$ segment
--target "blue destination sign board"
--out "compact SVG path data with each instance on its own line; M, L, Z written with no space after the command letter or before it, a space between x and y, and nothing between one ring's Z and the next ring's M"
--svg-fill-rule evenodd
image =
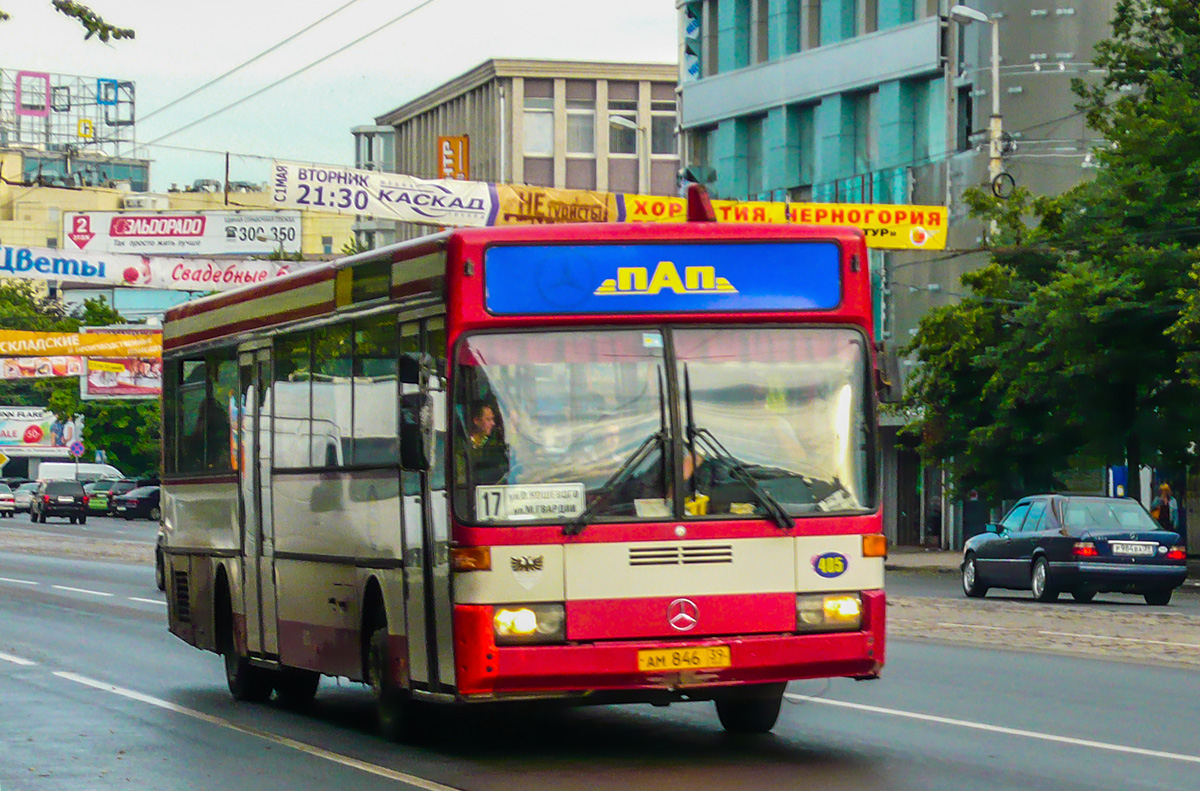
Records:
M831 242L739 242L735 243L678 243L494 246L485 253L486 307L494 314L603 314L626 313L811 310L834 309L841 301L839 247Z

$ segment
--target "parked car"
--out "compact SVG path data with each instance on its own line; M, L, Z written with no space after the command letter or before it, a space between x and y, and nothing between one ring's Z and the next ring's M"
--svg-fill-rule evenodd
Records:
M30 521L45 523L48 517L65 517L73 524L77 523L81 524L86 523L88 498L81 483L75 480L53 480L40 482L33 496L30 507Z
M990 588L1029 589L1040 602L1055 601L1061 592L1069 591L1076 601L1089 602L1101 591L1141 594L1149 605L1166 605L1187 576L1186 551L1178 534L1162 528L1136 499L1077 495L1048 494L1021 498L999 524L989 524L984 533L971 537L966 543L961 567L963 592L970 597L983 597Z
M117 515L115 498L144 486L158 485L159 480L150 478L123 478L101 482L108 485L101 497L104 503L105 511L108 515Z
M15 497L11 488L6 484L0 483L0 517L11 518L15 511Z
M115 514L128 520L137 517L142 517L157 520L161 517L160 502L160 486L144 486L116 496L113 500L113 509Z
M18 511L29 512L33 496L39 485L37 481L32 481L20 485L14 490L15 510Z
M91 483L87 483L83 486L85 493L89 496L88 509L92 515L105 514L107 511L107 493L113 482L111 481L98 481Z

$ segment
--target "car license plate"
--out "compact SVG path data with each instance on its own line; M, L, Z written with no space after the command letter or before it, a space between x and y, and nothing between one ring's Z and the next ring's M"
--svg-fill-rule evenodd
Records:
M63 497L61 496L57 498L59 503L70 503L74 502L74 498L70 497Z
M730 647L723 645L689 648L650 650L637 651L638 671L649 672L667 670L701 670L726 668L731 666Z
M1116 541L1110 542L1114 556L1154 556L1156 549L1156 545L1152 543L1134 542L1120 542Z

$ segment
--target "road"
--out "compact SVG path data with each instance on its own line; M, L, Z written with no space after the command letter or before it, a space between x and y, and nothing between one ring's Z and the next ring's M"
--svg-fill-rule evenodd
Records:
M233 703L226 691L218 657L192 649L166 632L164 607L148 564L111 563L0 552L0 789L7 791L253 788L257 791L389 788L557 791L672 787L715 791L755 789L914 789L1179 790L1200 787L1200 740L1194 720L1200 677L1192 670L893 639L883 680L794 683L773 736L737 740L722 733L710 704L609 707L510 717L482 731L462 716L438 717L418 745L391 745L373 735L370 696L361 686L326 678L310 710Z
M1148 606L1142 596L1116 593L1101 593L1089 604L1076 603L1069 594L1062 594L1058 602L1052 605L1036 602L1029 591L992 589L987 595L986 600L998 600L1011 602L1016 606L1026 606L1036 608L1059 607L1083 611L1104 610L1123 612L1173 613L1200 616L1200 587L1186 585L1177 589L1169 605L1162 607ZM933 570L887 571L886 584L888 592L898 596L964 600L959 574Z

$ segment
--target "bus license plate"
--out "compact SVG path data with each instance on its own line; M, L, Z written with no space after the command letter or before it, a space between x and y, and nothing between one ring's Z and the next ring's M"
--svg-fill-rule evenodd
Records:
M637 651L638 671L647 672L670 670L702 670L726 668L731 666L730 647L723 645L690 648Z

